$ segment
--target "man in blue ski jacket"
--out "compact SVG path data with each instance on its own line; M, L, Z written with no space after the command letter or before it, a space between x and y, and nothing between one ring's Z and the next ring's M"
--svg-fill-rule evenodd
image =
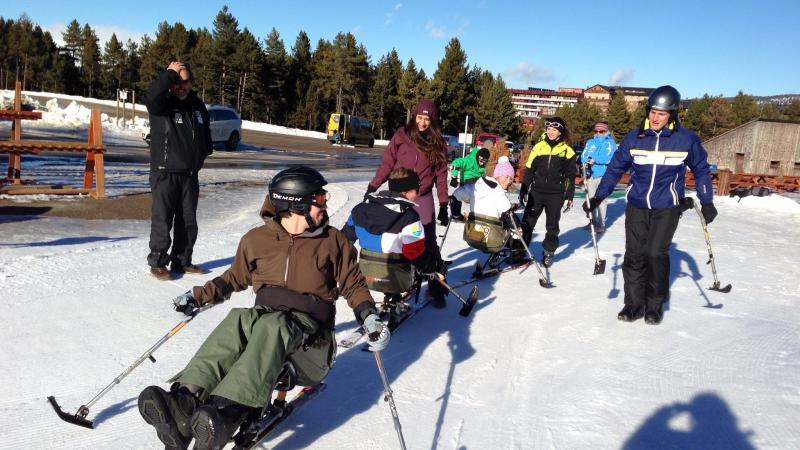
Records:
M588 140L585 145L581 158L581 164L586 167L585 174L587 179L584 181L588 190L588 197L594 196L601 179L606 172L606 168L617 148L617 144L611 135L607 121L598 121L594 126L594 137ZM592 219L594 226L596 232L601 233L605 231L606 201L602 201L596 210L592 211Z
M691 207L691 199L684 199L685 175L686 167L690 168L695 176L697 193L706 223L711 223L717 215L713 202L713 193L707 154L696 134L680 126L677 115L680 103L680 94L674 87L666 85L655 89L647 100L645 117L641 125L628 133L615 153L595 193L584 206L587 213L597 208L600 203L610 195L623 173L632 168L631 180L627 190L626 227L626 245L623 266L625 307L618 314L618 320L631 322L643 317L648 324L659 324L663 317L663 303L669 300L669 248L682 212Z

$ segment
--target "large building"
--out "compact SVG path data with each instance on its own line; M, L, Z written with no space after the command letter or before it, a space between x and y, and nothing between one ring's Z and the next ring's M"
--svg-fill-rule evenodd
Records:
M730 169L734 174L743 173L753 173L775 175L800 175L800 122L774 119L755 119L702 143L708 153L710 162L717 164L719 169Z
M511 96L512 102L517 111L517 115L522 118L523 122L536 121L540 117L544 117L554 115L556 110L560 107L566 105L575 105L581 97L583 90L578 88L560 88L557 90L545 89L541 89L529 87L528 89L506 89Z
M612 99L618 92L624 94L628 111L634 111L642 100L646 100L654 88L611 86L597 84L584 90L583 94L583 98L590 103L598 107L606 114Z

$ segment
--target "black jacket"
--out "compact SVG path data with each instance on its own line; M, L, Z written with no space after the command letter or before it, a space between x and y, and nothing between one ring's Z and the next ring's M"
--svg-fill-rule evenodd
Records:
M150 143L151 171L161 170L171 172L195 173L200 170L206 157L213 152L208 112L204 104L192 90L185 100L180 100L170 92L171 86L178 81L179 76L175 71L165 70L149 85L146 102L150 124Z

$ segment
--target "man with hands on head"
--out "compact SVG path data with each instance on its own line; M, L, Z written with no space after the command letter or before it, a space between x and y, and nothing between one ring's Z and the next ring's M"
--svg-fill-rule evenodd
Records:
M206 271L192 263L193 248L198 234L198 225L196 216L199 194L198 174L206 158L213 152L207 108L192 89L193 76L189 66L179 61L172 61L149 86L146 97L150 126L150 184L152 196L151 225L149 244L150 252L147 258L153 276L160 280L167 280L171 278L170 272L202 274Z

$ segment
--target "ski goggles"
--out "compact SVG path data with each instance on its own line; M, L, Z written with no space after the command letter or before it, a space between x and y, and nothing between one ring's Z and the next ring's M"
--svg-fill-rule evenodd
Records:
M312 194L312 198L311 203L316 206L321 208L326 206L327 202L330 198L330 194L326 191L323 190Z
M564 125L562 123L553 121L545 121L545 127L550 127L558 129L563 129L564 127Z

